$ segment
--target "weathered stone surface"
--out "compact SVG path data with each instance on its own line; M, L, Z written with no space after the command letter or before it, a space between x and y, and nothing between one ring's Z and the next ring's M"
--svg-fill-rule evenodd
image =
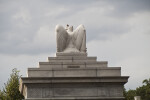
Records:
M87 77L94 77L109 76L121 76L121 68L119 67L110 67L94 68L83 68L76 66L72 65L71 67L71 64L69 68L69 66L65 68L66 67L61 68L45 69L47 68L42 69L44 68L28 68L28 77L84 77L82 76Z
M97 58L96 57L92 57L80 56L82 57L78 56L69 56L65 57L66 56L62 57L51 57L47 58L49 59L49 62L39 62L39 68L48 69L64 68L69 68L73 68L74 65L75 67L80 68L87 68L85 67L90 68L94 68L107 67L108 62L106 61L96 61ZM69 67L71 66L72 66L72 67Z
M119 67L111 67L107 68L103 68L102 70L97 70L97 76L121 76L121 68Z
M68 56L87 56L87 53L79 52L75 52L67 53L61 52L57 52L56 55L57 57Z
M44 98L49 98L51 99L49 100L54 100L51 98L55 98L57 100L57 97L70 97L74 98L82 97L87 98L85 97L103 98L101 97L105 98L106 97L110 99L110 98L121 97L123 98L123 83L124 85L126 81L127 82L128 77L86 77L88 78L82 77L78 78L74 77L73 78L69 77L60 77L52 78L54 77L43 78L37 77L39 78L32 77L28 77L30 78L24 77L26 78L22 78L22 85L26 87L22 88L21 87L22 93L24 89L28 93L24 93L26 98L43 98L45 100ZM122 100L120 99L113 99L116 100ZM74 99L70 99L68 100L72 100Z
M85 83L83 82L87 83L91 83L92 82L101 84L106 83L104 84L108 83L106 84L111 83L118 83L123 84L127 82L128 76L106 76L104 77L22 77L21 83L25 84L32 83L44 83L42 84L47 83ZM24 87L23 86L21 87L20 88L20 89Z
M54 77L84 77L82 76L87 77L91 77L96 76L96 70L94 69L95 70L89 69L90 70L85 69L87 70L83 69L69 69L65 70L57 70L53 71L54 75Z
M63 26L59 25L56 25L55 31L56 35L57 52L64 52L70 53L74 52L72 53L80 52L78 53L82 52L86 53L86 31L83 25L82 24L80 25L73 31L73 26L71 26L67 25L66 30Z
M28 68L27 76L30 77L52 77L53 73L52 75L52 69L51 71L49 70L44 69L40 70L40 68Z
M26 100L79 100L123 100L123 86L127 81L128 77L124 76L121 76L121 68L119 67L108 67L108 62L106 61L96 61L97 57L87 57L84 52L84 55L77 53L70 53L72 54L64 53L57 53L57 57L50 57L48 58L48 62L39 62L39 67L37 68L28 68L28 77L22 77L20 88L20 90L25 97Z
M92 57L80 56L69 56L63 57L65 56L62 56L58 57L48 57L49 62L96 62L97 57L96 59L96 57Z
M44 98L40 99L33 98L31 99L32 98L28 99L25 100L124 100L124 97L53 97L51 98L46 98L42 99Z

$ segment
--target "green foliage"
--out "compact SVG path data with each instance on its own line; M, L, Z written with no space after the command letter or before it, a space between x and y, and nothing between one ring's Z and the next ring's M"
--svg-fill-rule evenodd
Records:
M0 100L5 100L4 91L3 93L0 89Z
M143 84L146 84L140 87L136 88L136 94L142 97L140 98L143 100L150 100L150 77L149 79L145 79L143 82Z
M125 100L134 100L134 96L141 96L141 100L150 100L150 78L148 79L143 80L143 84L145 84L140 87L137 87L136 90L131 90L131 89L127 91L124 89L124 94Z
M136 96L136 90L130 90L132 89L128 90L127 94L126 95L126 100L134 100L134 96Z
M19 70L18 72L16 68L12 70L12 74L10 76L10 80L9 78L6 84L5 83L5 87L2 92L1 90L0 92L0 100L22 100L24 98L22 94L20 93L19 88L19 81L20 77L19 74Z
M126 99L127 97L127 92L124 86L123 88L123 94L125 98L125 100L128 100Z

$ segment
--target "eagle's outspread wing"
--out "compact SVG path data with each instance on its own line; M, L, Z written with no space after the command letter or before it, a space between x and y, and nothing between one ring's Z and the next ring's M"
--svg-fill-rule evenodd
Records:
M73 36L73 40L75 41L75 45L77 49L81 52L86 52L86 31L83 25L79 25L76 29L75 31L74 29Z
M63 52L66 47L67 42L68 34L64 27L60 25L56 25L55 31L56 33L56 38L57 48L57 52Z

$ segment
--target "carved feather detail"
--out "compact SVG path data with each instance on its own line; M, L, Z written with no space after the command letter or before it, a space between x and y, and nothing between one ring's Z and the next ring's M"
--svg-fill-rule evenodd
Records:
M57 52L86 52L86 33L85 29L83 25L79 25L73 32L73 27L69 27L69 24L67 27L68 29L66 29L62 26L61 25L57 25L55 29L56 34L57 48ZM72 31L67 30L70 29Z

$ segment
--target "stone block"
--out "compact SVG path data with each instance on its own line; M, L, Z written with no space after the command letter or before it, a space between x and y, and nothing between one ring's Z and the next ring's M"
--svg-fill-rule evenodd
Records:
M61 52L57 52L56 55L57 57L62 56L66 56L64 57L69 56L87 56L87 53L77 52L67 53Z
M109 88L110 94L109 92L110 96L111 97L122 97L123 95L123 87L121 86L114 86Z
M43 70L42 68L42 70L39 68L28 68L28 77L52 77L53 73L52 75L52 70Z
M102 86L98 88L98 96L103 97L109 97L109 93L108 88L107 86Z
M59 97L45 98L37 98L39 99L33 98L29 98L25 100L123 100L126 98L122 97L91 97L93 96L89 97L88 96L86 97Z
M62 68L63 67L61 62L39 62L39 68L46 69L51 70L49 69L53 69Z
M70 56L66 56L68 57L48 57L48 61L51 62L72 62L72 57Z
M62 64L63 68L85 68L85 63L83 62L63 62L63 66Z
M85 69L87 70L83 69L79 69L76 68L72 69L60 70L56 70L52 73L54 73L54 77L95 77L96 75L96 70L94 69Z
M121 76L121 68L119 67L113 67L111 68L110 66L109 68L105 68L99 69L97 71L97 76Z
M87 77L91 77L95 76L93 77L99 76L97 77L106 76L121 76L121 68L119 67L114 67L110 68L112 67L107 68L109 67L95 68L85 68L85 66L83 65L79 65L79 66L75 64L76 65L63 65L63 68L56 68L50 69L46 68L48 69L44 68L28 68L28 77L84 77L82 76Z
M113 76L115 77L46 77L36 77L22 77L21 83L22 85L20 88L21 94L24 90L24 93L23 93L26 99L27 100L75 100L73 99L80 100L103 100L123 100L123 83L124 85L127 81L128 77L119 77Z
M111 85L107 85L109 86L105 85L98 88L98 96L103 97L122 97L123 95L123 87L120 85L114 86L113 84Z
M65 96L69 97L67 96L72 97L82 97L89 96L87 97L92 96L97 96L97 88L89 87L84 88L86 87L75 87L73 88L54 88L54 96L59 97L60 96L65 97L63 96L67 97Z
M97 57L96 59L96 57L92 57L80 56L61 56L57 57L48 57L48 61L51 62L96 62Z
M94 63L95 62L96 63L97 58L95 57L87 57L83 56L79 57L80 56L75 56L72 58L73 62L93 62Z
M49 98L53 96L53 90L51 84L46 84L40 85L42 84L35 84L37 85L33 84L28 84L27 87L27 91L28 95L27 93L27 98Z
M39 88L31 87L27 89L27 98L42 98L42 88Z
M93 62L95 63L91 62L86 62L86 67L89 68L96 68L107 67L108 62L106 61L100 61L98 62Z

